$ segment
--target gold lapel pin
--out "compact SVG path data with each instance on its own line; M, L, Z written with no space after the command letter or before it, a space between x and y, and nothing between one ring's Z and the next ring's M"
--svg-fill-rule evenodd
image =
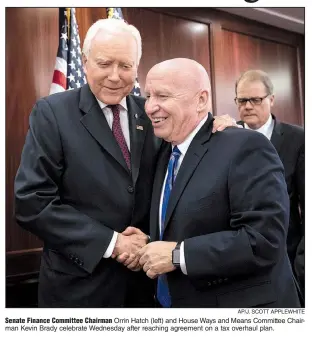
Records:
M143 126L139 125L136 125L136 129L138 130L142 130L143 132Z

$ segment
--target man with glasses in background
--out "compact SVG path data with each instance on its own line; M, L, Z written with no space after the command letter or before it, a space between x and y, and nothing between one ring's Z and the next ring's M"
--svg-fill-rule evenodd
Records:
M235 87L236 96L235 100L240 114L241 121L237 123L248 129L256 130L261 133L270 140L276 149L284 166L286 183L290 200L290 220L287 241L287 248L290 261L294 272L300 285L301 290L304 295L304 246L305 228L304 224L305 176L305 160L304 129L301 127L280 122L276 118L271 112L274 102L274 90L273 85L267 73L260 70L248 70L242 74L236 82Z

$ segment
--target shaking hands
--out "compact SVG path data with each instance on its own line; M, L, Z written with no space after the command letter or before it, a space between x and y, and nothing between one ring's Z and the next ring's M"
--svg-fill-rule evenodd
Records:
M175 247L177 243L175 242L157 241L149 243L149 237L136 227L127 227L126 230L118 235L116 244L112 256L114 258L119 262L123 264L128 268L133 271L143 270L149 278L153 279L160 275L174 270L175 268L172 263L172 251Z

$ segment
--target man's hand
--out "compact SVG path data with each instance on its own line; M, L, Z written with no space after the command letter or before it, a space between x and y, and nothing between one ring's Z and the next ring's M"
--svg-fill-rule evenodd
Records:
M147 276L152 279L153 279L162 274L175 270L176 268L172 263L172 252L178 242L155 241L157 242L152 242L143 247L139 252L140 259L139 262Z
M124 231L120 234L118 234L117 241L111 258L116 258L117 262L124 264L128 268L134 271L137 271L141 269L141 266L139 264L139 258L140 258L137 254L142 247L146 245L149 240L149 237L139 229L135 227L130 226Z
M226 128L231 126L238 127L234 118L233 118L227 114L227 115L218 116L214 116L213 127L212 133L214 133L217 131L222 131Z

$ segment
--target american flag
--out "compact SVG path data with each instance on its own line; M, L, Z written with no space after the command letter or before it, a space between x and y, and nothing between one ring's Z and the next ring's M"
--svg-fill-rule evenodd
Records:
M107 8L107 17L110 18L120 19L125 21L126 23L126 20L124 20L123 15L121 9L122 8ZM140 86L137 78L136 77L134 88L133 88L131 93L137 96L141 96Z
M85 75L83 70L81 54L80 41L78 30L78 27L75 15L75 8L59 8L59 44L53 78L50 90L50 94L78 88L86 83Z

